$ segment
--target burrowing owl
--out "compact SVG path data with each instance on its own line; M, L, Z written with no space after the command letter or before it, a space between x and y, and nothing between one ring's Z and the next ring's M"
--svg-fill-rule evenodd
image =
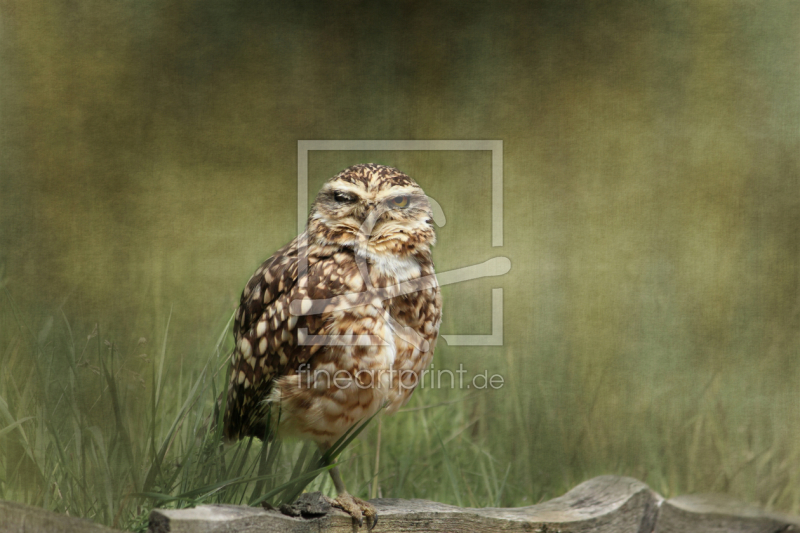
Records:
M264 262L245 286L235 318L234 332L235 342L225 418L225 437L232 440L252 435L263 439L271 431L315 440L324 451L357 422L373 415L383 405L390 414L405 404L433 355L441 318L441 297L429 248L436 242L431 207L423 191L410 177L393 168L372 164L351 166L326 182L317 196L309 216L307 230ZM374 507L348 494L336 469L331 471L339 496L335 503L361 522L363 512L370 526L377 522ZM267 427L267 420L280 420L278 428Z

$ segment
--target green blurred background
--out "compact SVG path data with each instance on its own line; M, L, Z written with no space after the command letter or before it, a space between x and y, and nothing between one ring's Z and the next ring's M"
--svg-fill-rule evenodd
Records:
M636 476L663 493L719 491L800 513L800 302L798 261L800 220L800 2L630 2L305 2L137 0L4 0L0 7L0 265L8 295L38 338L63 316L84 336L98 323L104 335L135 353L138 339L160 337L170 314L168 377L202 359L236 305L241 288L259 263L296 234L297 141L305 139L498 139L504 141L504 247L491 248L491 155L487 152L311 152L309 163L310 198L324 179L353 163L373 161L397 166L417 180L448 215L434 254L439 271L468 266L499 255L510 258L513 270L505 276L446 287L443 334L490 333L491 287L504 288L504 346L483 348L439 345L435 366L503 373L507 385L479 396L469 434L510 473L508 506L552 496L591 476L608 472ZM4 318L0 357L9 357L18 331ZM416 402L463 397L466 391L422 392Z

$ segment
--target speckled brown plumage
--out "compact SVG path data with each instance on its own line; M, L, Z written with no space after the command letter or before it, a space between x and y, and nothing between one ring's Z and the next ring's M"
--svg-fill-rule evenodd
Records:
M421 371L429 365L436 342L441 316L441 299L429 248L436 242L430 206L421 188L411 178L393 168L372 164L352 166L326 182L318 195L310 213L307 231L265 261L246 285L235 317L234 334L236 346L233 354L225 422L225 437L231 440L253 435L263 439L271 429L265 421L280 419L279 433L313 439L324 448L336 441L354 423L375 413L385 403L390 414L408 401ZM304 274L298 247L306 246L307 268ZM328 344L315 342L325 336Z

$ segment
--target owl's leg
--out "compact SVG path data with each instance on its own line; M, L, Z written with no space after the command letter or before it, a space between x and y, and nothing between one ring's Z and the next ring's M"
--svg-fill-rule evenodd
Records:
M337 492L337 498L331 501L331 505L341 509L352 516L353 520L358 523L360 528L363 524L364 518L366 518L368 530L372 530L377 524L378 520L377 511L373 505L359 498L353 496L348 493L342 480L337 466L330 469L330 474Z

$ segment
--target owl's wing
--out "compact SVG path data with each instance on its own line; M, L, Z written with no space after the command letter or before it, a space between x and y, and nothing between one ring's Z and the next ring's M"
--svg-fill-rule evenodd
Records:
M326 299L349 291L346 280L359 275L353 260L346 261L343 253L325 253L311 245L308 250L308 266L305 283L298 283L299 264L296 238L266 261L253 275L244 289L235 318L234 331L235 347L233 352L224 425L225 439L232 440L253 436L264 439L267 435L266 416L270 407L266 402L276 378L297 373L301 364L307 363L320 347L319 345L304 345L298 342L298 328L307 328L309 335L319 334L324 324L326 315L295 316L290 313L290 303L298 298Z

